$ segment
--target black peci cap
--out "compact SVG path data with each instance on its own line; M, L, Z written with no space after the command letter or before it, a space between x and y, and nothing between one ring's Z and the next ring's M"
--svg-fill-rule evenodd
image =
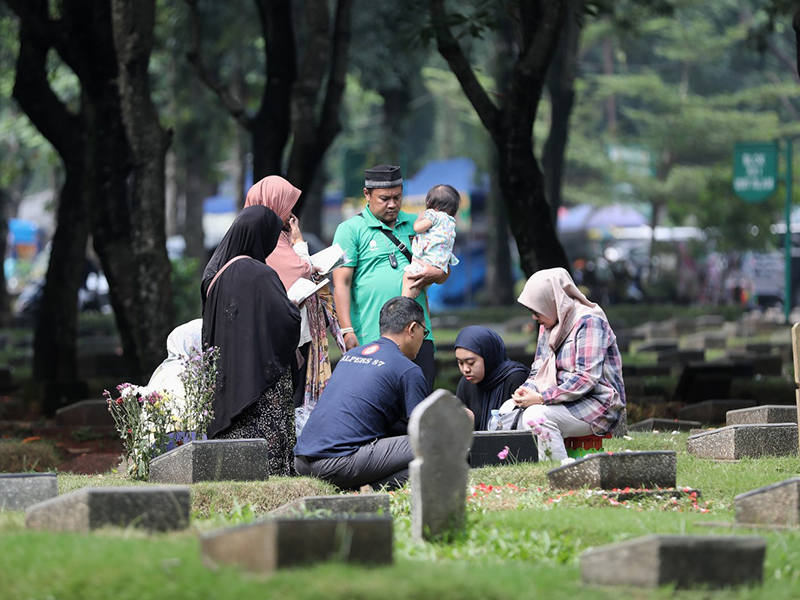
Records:
M403 182L400 166L384 165L379 165L365 170L365 188L371 189L374 188L390 188L402 186Z

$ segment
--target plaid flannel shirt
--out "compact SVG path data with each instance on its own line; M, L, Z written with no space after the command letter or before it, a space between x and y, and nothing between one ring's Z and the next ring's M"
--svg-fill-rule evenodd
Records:
M557 385L541 392L544 404L562 404L577 418L590 424L596 436L611 433L619 420L626 401L621 358L614 334L606 320L592 316L585 316L577 323L572 333L556 352ZM537 350L528 379L524 385L536 389L533 380L544 362L552 352L548 346L549 330L540 327Z

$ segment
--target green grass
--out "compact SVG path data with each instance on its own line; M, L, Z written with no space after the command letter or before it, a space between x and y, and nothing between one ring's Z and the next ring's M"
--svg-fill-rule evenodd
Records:
M277 506L302 496L334 493L332 486L307 478L273 478L266 482L236 483L206 483L192 485L192 528L187 532L151 535L137 531L108 529L90 534L48 533L26 530L22 513L0 513L0 598L11 600L34 598L80 599L221 598L443 598L572 598L589 595L595 598L684 598L688 599L757 598L795 598L800 596L800 531L753 530L731 527L708 527L708 523L734 523L733 502L736 494L799 475L798 457L719 462L694 458L685 453L687 433L633 433L629 439L606 440L606 450L675 450L678 455L678 485L702 490L701 498L633 500L615 505L607 496L589 491L561 492L548 490L546 473L552 464L514 464L472 470L466 528L446 543L413 542L410 531L410 492L406 489L391 494L395 531L395 563L385 568L359 568L335 563L277 573L266 580L231 567L211 569L201 563L198 534L215 528L249 522ZM627 589L586 587L580 583L579 556L585 549L653 533L676 533L763 536L768 543L764 586L717 592ZM90 485L137 485L121 475L87 476L60 474L61 494Z

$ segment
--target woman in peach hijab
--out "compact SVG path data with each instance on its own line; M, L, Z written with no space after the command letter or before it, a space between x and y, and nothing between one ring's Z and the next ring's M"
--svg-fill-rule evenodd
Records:
M333 298L327 288L323 288L306 300L301 306L301 334L298 348L300 359L293 375L294 395L297 431L298 435L326 385L331 373L326 328L330 330L343 352L344 344L333 304ZM268 176L254 184L247 193L245 206L262 205L274 211L283 222L284 226L275 249L266 259L266 263L276 271L287 290L300 278L314 279L314 270L311 264L307 242L302 237L297 218L292 211L302 192L281 176Z
M625 395L621 359L615 336L602 309L579 290L566 270L561 267L539 271L530 277L517 300L531 312L533 319L540 325L536 355L527 381L516 390L500 412L509 412L515 405L525 409L522 419L525 428L537 430L540 459L549 458L560 460L567 458L563 437L605 435L612 432L620 419L625 406Z

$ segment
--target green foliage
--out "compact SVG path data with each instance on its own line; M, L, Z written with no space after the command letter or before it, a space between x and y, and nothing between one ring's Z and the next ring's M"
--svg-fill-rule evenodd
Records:
M34 471L39 472L52 471L61 462L60 457L56 449L51 443L42 441L25 442L13 440L0 440L0 473L18 473Z
M200 288L198 281L198 275L199 260L191 258L172 259L171 277L173 292L173 309L177 324L182 324L202 316Z

